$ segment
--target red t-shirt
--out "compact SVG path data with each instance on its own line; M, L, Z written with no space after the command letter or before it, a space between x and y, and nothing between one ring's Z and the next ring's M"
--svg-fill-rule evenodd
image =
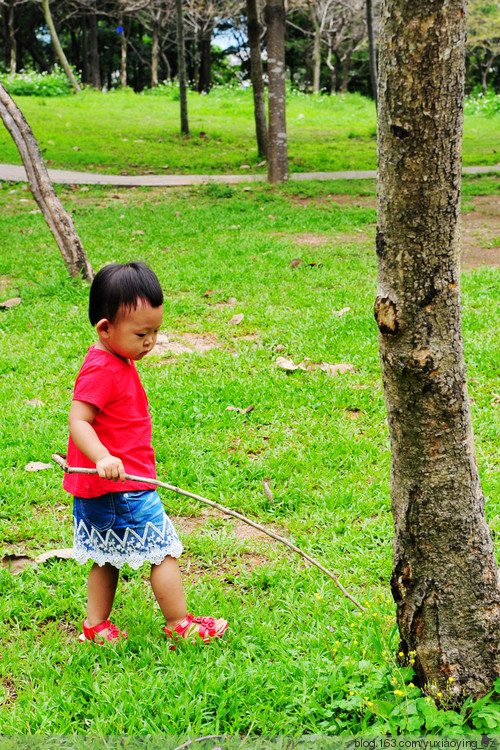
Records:
M133 362L128 362L110 353L91 346L79 372L75 385L73 399L95 405L99 409L92 424L100 440L112 455L121 458L127 474L151 478L156 478L155 458L152 443L151 419L146 395ZM81 497L96 497L111 492L145 489L154 489L153 485L129 481L121 482L102 479L97 475L65 474L63 484L64 488L73 495ZM70 435L66 462L73 467L95 468L94 464L77 448Z

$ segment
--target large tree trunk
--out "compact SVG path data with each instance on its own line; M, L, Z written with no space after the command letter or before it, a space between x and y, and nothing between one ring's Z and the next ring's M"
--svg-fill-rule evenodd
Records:
M464 55L466 28L466 0L385 0L382 10L384 28L380 44L379 143L378 295L375 307L392 454L391 497L395 530L392 585L403 654L413 656L420 686L437 686L447 703L458 704L468 695L479 696L487 692L500 672L500 599L499 574L490 533L485 518L484 499L478 474L467 389L462 336L459 282L459 222Z
M77 94L81 90L65 55L60 42L52 17L50 10L50 0L42 0L43 11L46 22L50 32L53 46L56 54L72 86Z
M75 278L80 275L86 280L92 281L94 274L92 267L87 258L81 241L75 229L73 219L64 209L50 181L39 146L29 126L21 112L1 83L0 86L0 116L5 126L11 135L18 149L26 171L32 193L58 245L71 277Z
M268 183L281 183L288 180L288 167L286 121L286 92L285 69L285 15L284 0L267 0L265 8L265 19L267 27L268 65L268 102L269 118L268 141Z
M261 35L262 31L259 17L258 0L247 0L246 4L247 12L247 22L248 36L250 51L250 59L251 77L254 105L254 112L258 152L260 159L267 159L268 149L268 141L265 92L261 51Z
M372 93L375 103L376 108L377 106L377 69L376 48L374 28L373 9L372 0L365 0L366 4L366 13L367 33L368 39L369 59L370 77Z
M187 81L186 68L185 47L184 28L183 5L182 0L176 0L176 15L177 37L177 50L180 103L181 134L185 135L189 135L188 113L187 106Z
M98 90L102 90L102 84L100 66L99 41L97 13L93 9L89 16L90 48L91 74L92 86Z

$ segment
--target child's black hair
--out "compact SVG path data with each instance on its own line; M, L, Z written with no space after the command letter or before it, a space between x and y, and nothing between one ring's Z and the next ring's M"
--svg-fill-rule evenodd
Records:
M163 302L163 293L156 274L144 263L135 261L123 264L110 264L103 267L94 278L90 291L89 304L89 318L93 327L104 317L113 323L120 308L131 309L136 309L138 299L148 303L153 307L159 307Z

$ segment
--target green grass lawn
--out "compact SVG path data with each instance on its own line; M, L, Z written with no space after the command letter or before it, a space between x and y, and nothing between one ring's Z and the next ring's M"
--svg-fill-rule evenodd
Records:
M165 292L164 333L188 346L195 340L217 345L204 353L160 353L139 365L152 410L159 477L237 510L285 535L339 574L342 583L368 610L362 614L317 570L277 543L242 536L239 525L177 495L162 492L165 505L181 530L186 550L181 562L191 611L228 617L231 629L220 643L171 651L162 637L162 620L147 583L147 570L124 570L116 604L114 619L130 636L120 651L78 645L75 638L84 614L87 567L56 558L16 575L0 567L0 734L267 735L381 733L460 734L471 730L463 715L440 709L412 685L412 669L396 666L397 635L389 588L392 528L389 495L389 450L372 307L376 288L374 182L301 183L278 188L210 185L171 190L58 189L96 269L107 261L144 260L156 270ZM88 286L70 281L53 241L28 192L20 185L3 184L0 193L0 276L3 299L20 295L22 304L0 313L2 339L1 376L0 553L35 556L46 550L72 546L70 501L62 488L59 468L31 473L24 468L30 461L50 461L51 452L66 450L68 411L74 379L93 334L87 319ZM463 275L464 329L480 467L491 526L500 532L500 472L498 466L500 367L500 271L484 268ZM465 196L498 191L498 180L484 178L465 182ZM350 363L355 372L334 378L312 365ZM312 367L287 374L277 366L278 355ZM270 477L273 503L262 492L265 477ZM226 409L254 405L248 415ZM245 315L240 325L228 325L237 312ZM164 101L136 97L148 107ZM474 729L486 731L479 716Z
M265 172L256 148L251 91L215 89L207 97L189 92L188 102L191 138L180 137L179 103L176 99L176 88L157 95L138 94L118 91L105 94L88 89L77 95L51 98L17 97L17 101L38 139L45 158L51 167L110 173L198 173L203 174ZM291 92L287 101L287 122L290 172L363 170L376 168L376 116L373 102L356 94L317 97ZM477 114L465 116L464 165L493 165L499 163L500 143L500 114ZM0 131L0 163L22 163L9 133L2 127Z

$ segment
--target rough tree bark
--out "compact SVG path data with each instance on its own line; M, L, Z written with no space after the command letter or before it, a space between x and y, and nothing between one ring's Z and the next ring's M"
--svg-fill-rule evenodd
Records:
M281 183L288 180L288 167L286 121L286 92L285 69L285 15L284 0L267 0L265 8L265 20L267 28L268 66L268 106L269 118L268 141L268 173L267 178L269 183Z
M392 451L391 498L395 530L392 583L403 654L413 652L419 685L439 689L453 705L462 702L467 695L480 696L488 691L500 673L500 599L499 576L491 535L485 519L485 503L478 474L464 362L459 284L459 229L463 87L466 25L466 0L384 0L381 14L384 22L379 61L379 214L377 235L378 295L375 305L384 389Z
M71 277L75 278L79 276L88 281L92 281L94 274L92 267L88 260L81 241L75 229L73 219L64 209L50 181L39 146L29 126L21 112L0 82L0 117L16 144L23 162L28 178L32 193L58 245Z
M256 135L259 157L262 159L267 159L268 147L268 141L265 92L261 51L261 36L262 30L259 18L258 0L247 0L246 4L247 14L247 20L248 38L250 50L250 69L253 94Z
M42 0L42 5L45 19L50 32L53 46L57 56L73 88L77 94L81 90L65 55L60 42L52 17L50 10L50 0Z
M181 0L176 0L176 16L177 38L177 51L180 104L181 134L185 135L189 135L188 113L187 106L187 79L186 68L185 45L183 4Z

